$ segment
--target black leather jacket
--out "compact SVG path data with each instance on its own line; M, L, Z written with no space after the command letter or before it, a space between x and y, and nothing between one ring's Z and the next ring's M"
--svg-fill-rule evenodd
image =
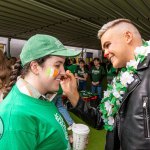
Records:
M138 70L137 74L134 75L135 80L129 85L128 90L124 96L123 97L123 101L117 115L116 115L114 128L112 132L107 133L105 150L150 150L150 54L145 61L138 66ZM81 116L86 116L88 119L90 116L90 122L92 122L91 126L98 128L100 127L102 123L101 116L98 109L93 108L86 106L88 105L81 100L80 99L75 109L79 112Z

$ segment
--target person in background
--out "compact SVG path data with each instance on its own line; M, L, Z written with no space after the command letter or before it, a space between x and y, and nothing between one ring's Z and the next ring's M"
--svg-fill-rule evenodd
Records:
M88 70L92 70L91 69L94 65L94 64L93 60L89 62L88 66Z
M78 66L75 72L75 76L77 80L78 84L79 91L86 90L87 79L88 75L88 71L85 67L85 61L84 60L80 60L79 63L79 68Z
M8 60L9 66L13 69L15 64L17 60L17 58L15 57L10 57Z
M3 54L2 50L0 50L0 102L2 101L5 96L5 92L6 94L8 89L9 84L11 84L10 79L11 72L11 68L8 61L7 57Z
M59 89L54 99L53 100L53 101L58 109L58 110L61 114L67 123L69 127L66 129L71 130L72 130L72 126L75 124L73 120L68 112L66 107L64 106L62 98L63 91L61 87L61 86L60 84Z
M94 60L94 66L92 67L90 72L91 76L91 84L92 82L91 91L93 93L97 93L99 98L99 100L101 100L102 90L102 79L105 74L104 68L100 65L100 61L99 58L94 58L93 62Z
M69 65L70 67L70 58L67 57L65 60L64 66L66 70Z
M111 62L108 62L106 66L107 74L107 83L109 83L110 84L115 76L117 75L117 69L116 69L112 66Z
M77 68L76 59L75 58L71 58L70 61L70 66L67 67L67 69L71 71L71 73L75 74L75 72Z
M74 57L80 54L82 51L74 51L66 49L63 45L59 40L52 36L40 34L36 34L29 39L25 44L21 52L20 56L21 64L15 64L14 71L16 74L18 66L18 70L22 65L21 75L18 79L16 83L0 105L0 149L3 150L41 150L70 150L70 144L68 139L68 135L64 121L57 109L55 105L52 101L53 95L51 99L49 99L45 96L48 93L56 93L59 88L59 84L62 83L65 88L63 90L68 98L69 99L78 99L79 95L77 92L77 87L76 82L72 82L72 74L68 71L65 72L64 67L65 57Z

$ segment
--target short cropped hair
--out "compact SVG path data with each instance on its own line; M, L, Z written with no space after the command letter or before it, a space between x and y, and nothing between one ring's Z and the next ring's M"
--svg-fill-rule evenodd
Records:
M95 61L96 60L100 62L100 59L97 57L96 57L92 60Z
M113 27L118 24L122 22L128 23L133 25L134 24L130 21L132 20L121 18L119 19L117 19L109 22L103 25L99 31L98 32L98 38L101 39L102 35L109 29L112 27Z
M80 61L79 59L79 65L81 63L85 64L85 62L82 58Z

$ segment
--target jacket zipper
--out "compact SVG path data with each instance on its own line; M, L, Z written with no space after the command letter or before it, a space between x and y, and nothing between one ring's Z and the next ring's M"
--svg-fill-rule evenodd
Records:
M150 138L150 131L149 126L150 128L149 123L149 119L148 106L148 97L143 97L143 107L144 117L145 131L145 136L146 138Z
M116 125L118 129L118 136L120 141L121 141L120 132L120 123L119 122L120 118L118 114L116 117Z

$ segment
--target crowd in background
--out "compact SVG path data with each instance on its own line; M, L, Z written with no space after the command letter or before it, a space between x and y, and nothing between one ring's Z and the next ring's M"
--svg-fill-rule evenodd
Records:
M77 80L78 88L79 91L85 91L87 90L92 92L93 93L97 93L99 100L100 101L102 97L102 91L106 89L105 88L103 84L102 84L105 77L107 83L111 83L112 80L115 75L116 77L117 71L115 68L113 68L111 63L110 62L102 63L100 59L97 57L95 57L92 61L87 64L86 63L83 59L79 59L77 65L76 60L75 58L67 58L65 64L65 68L71 71L75 76ZM107 84L105 83L104 83L105 85Z

